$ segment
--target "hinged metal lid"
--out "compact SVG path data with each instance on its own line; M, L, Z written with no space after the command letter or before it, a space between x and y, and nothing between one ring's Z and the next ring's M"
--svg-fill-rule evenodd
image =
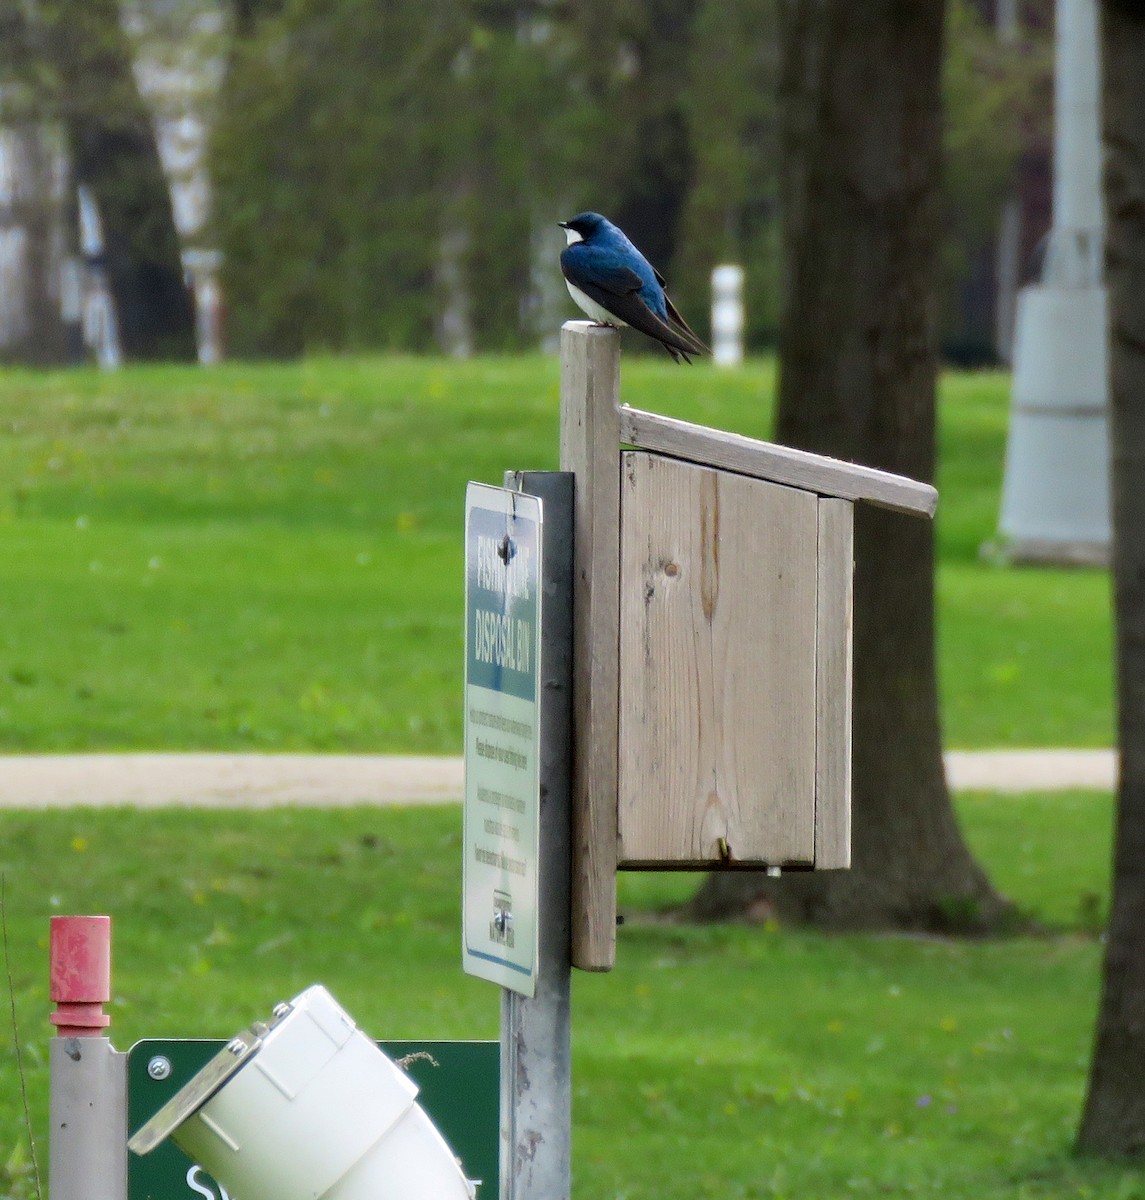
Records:
M263 1040L252 1032L245 1031L235 1037L141 1127L128 1142L129 1149L138 1155L147 1154L206 1103L260 1048Z
M133 1135L128 1143L128 1148L139 1156L149 1153L212 1098L259 1051L268 1033L293 1010L290 1004L279 1004L274 1010L270 1023L257 1022L234 1037Z

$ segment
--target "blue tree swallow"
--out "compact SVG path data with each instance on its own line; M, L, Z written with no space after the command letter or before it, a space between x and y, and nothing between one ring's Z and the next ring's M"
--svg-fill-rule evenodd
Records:
M568 244L560 256L560 265L570 294L578 306L593 320L600 324L632 326L662 344L675 361L691 362L691 356L710 352L683 319L664 290L665 281L621 230L598 213L585 212L559 224L565 231Z

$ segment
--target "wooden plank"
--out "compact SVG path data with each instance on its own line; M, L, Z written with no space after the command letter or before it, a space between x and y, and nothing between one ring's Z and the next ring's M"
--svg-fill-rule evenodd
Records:
M815 868L839 869L851 866L852 652L853 574L853 504L837 498L820 498L818 505L818 548L816 732Z
M802 488L820 495L865 502L904 513L933 518L937 503L937 491L932 486L892 473L701 426L623 406L620 411L620 438L625 444L697 463L716 467L776 483Z
M621 517L619 852L621 866L702 866L722 863L812 864L815 850L815 647L818 498L812 494L639 451L622 454Z
M572 866L571 879L571 957L573 966L603 972L615 964L617 832L619 459L619 336L617 330L578 320L564 324L561 334L561 468L575 474L574 523Z

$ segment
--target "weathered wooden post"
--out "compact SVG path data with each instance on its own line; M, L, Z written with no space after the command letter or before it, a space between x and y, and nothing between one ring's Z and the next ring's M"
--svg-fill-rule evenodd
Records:
M930 517L938 501L934 488L900 476L655 415L619 405L619 338L614 329L576 320L562 329L561 467L575 474L572 963L587 970L609 970L615 962L616 869L846 868L850 860L851 643L853 503L860 501Z
M564 324L561 335L561 395L560 466L574 475L573 684L573 778L571 912L572 964L587 969L610 969L615 958L618 722L619 678L619 580L618 535L620 517L619 424L619 338L615 329L575 320Z

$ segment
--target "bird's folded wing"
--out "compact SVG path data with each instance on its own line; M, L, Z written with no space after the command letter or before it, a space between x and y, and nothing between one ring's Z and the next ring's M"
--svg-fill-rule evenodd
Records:
M685 355L710 353L703 342L691 331L670 301L665 297L671 321L667 321L651 310L639 294L645 283L637 271L622 264L609 261L608 256L594 252L583 243L575 243L563 252L560 259L562 271L568 281L623 322L663 343L667 347Z
M609 296L623 296L640 290L644 282L636 271L626 266L605 261L600 256L574 255L566 251L561 257L561 268L567 280L593 298L598 299L589 289L594 287Z
M661 342L666 346L687 355L705 352L703 345L694 337L666 321L651 310L635 289L622 294L613 293L597 286L591 281L576 283L583 292L626 324Z

